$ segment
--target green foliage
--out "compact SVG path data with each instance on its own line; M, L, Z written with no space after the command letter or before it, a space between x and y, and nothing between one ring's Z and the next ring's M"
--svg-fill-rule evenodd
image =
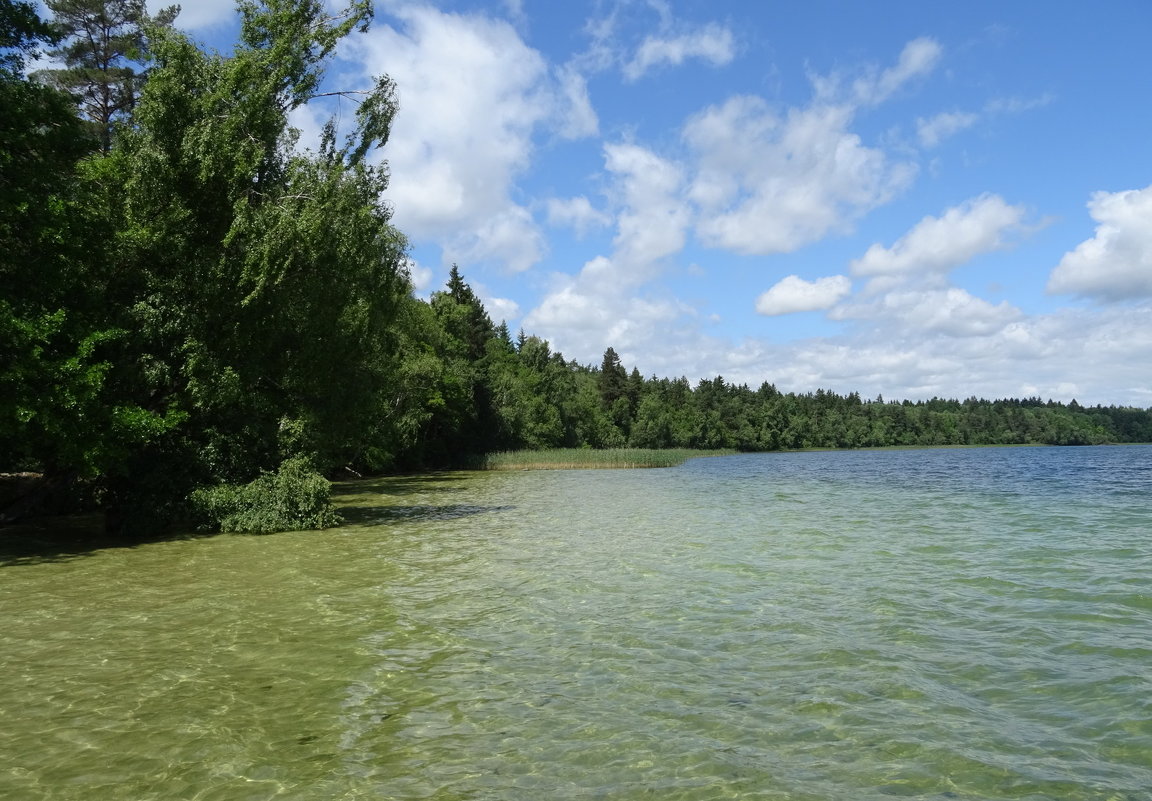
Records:
M26 57L34 58L38 56L37 46L41 43L55 44L61 37L60 31L39 18L34 3L23 0L7 0L0 4L0 70L11 75L23 74Z
M191 504L202 525L225 532L254 533L270 533L279 531L321 529L337 525L342 521L331 505L331 486L306 457L294 457L285 461L275 473L267 473L244 485L223 485L196 490L191 497Z
M57 14L100 27L107 39L80 47L79 36L69 45L80 60L100 51L118 64L147 48L153 64L143 91L115 114L131 111L131 123L107 140L108 154L81 159L92 147L67 96L6 71L0 88L19 114L0 123L0 165L19 167L0 174L0 225L14 244L0 259L0 356L15 367L0 378L0 446L8 459L45 470L96 476L112 527L158 528L177 515L195 485L242 484L295 454L313 453L325 472L392 448L392 426L376 424L395 386L396 312L411 290L404 265L405 243L382 200L387 168L365 164L363 156L385 140L396 107L390 82L382 78L366 93L344 148L335 147L333 125L318 154L298 154L287 114L317 95L326 59L342 37L371 18L370 3L356 2L344 14L330 15L322 3L288 0L242 4L243 38L229 59L206 53L179 32L143 19L143 3L132 0L59 0ZM16 32L7 38L28 44L37 34ZM58 141L36 131L70 131ZM365 446L365 431L386 441Z
M19 49L5 56L0 75L0 231L0 365L0 450L11 464L34 466L49 474L51 482L66 476L87 477L101 475L142 442L175 424L163 408L142 416L144 410L114 392L118 371L116 354L126 332L108 315L102 261L107 237L92 210L91 193L79 177L81 160L94 146L68 95L28 79L23 73L23 55L32 53L38 41L55 41L58 37L23 4L0 6L0 30L4 44Z
M170 25L180 11L178 6L170 6L151 18L147 14L144 0L46 0L46 4L53 13L55 27L67 41L49 54L64 62L64 68L40 71L37 77L72 95L85 117L93 123L103 151L107 152L111 146L114 122L125 117L133 109L144 79L144 73L129 62L144 62L147 51L146 27L150 25Z
M119 261L130 278L118 287L132 337L126 358L135 365L132 392L143 406L167 402L183 413L187 422L167 453L168 466L210 480L239 483L287 457L304 452L317 454L319 468L329 471L356 459L391 380L394 313L409 287L403 265L406 240L389 224L390 212L380 199L387 182L385 170L349 160L327 140L321 154L295 154L287 114L313 97L334 44L368 13L360 3L342 17L329 17L319 3L243 3L243 37L230 58L206 54L176 30L152 29L154 66L132 122L92 179L105 190ZM352 132L357 142L385 135L393 109L386 84L378 82L371 105L384 119L361 117L364 128Z
M616 401L626 397L628 386L628 375L621 363L618 355L612 347L608 347L604 354L598 379L598 386L602 403L605 409L611 409Z

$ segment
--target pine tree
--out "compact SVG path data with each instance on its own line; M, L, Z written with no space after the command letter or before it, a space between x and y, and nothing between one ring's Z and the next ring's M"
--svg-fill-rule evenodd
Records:
M46 0L46 4L55 16L54 23L66 39L65 43L48 54L64 61L65 68L41 71L37 76L74 96L83 115L94 124L103 153L110 150L114 122L130 114L135 105L145 74L132 64L144 61L147 48L145 28L148 24L170 25L179 12L179 6L168 7L151 18L147 13L144 0Z

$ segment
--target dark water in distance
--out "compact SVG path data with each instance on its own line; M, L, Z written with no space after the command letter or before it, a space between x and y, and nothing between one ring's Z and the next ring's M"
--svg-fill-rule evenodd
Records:
M224 536L34 557L0 557L0 799L300 799L765 799L797 801L878 801L889 798L1145 801L1152 788L1152 446L1121 447L900 450L746 455L699 459L670 470L462 473L360 482L342 487L350 524L340 529L259 537Z

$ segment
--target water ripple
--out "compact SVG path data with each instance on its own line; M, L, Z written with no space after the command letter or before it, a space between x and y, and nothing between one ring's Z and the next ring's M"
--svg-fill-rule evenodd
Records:
M772 799L776 801L883 801L891 798L1052 801L1144 801L1152 784L1152 506L1152 447L772 454L692 461L674 470L467 474L363 482L345 487L347 528L258 538L230 536L91 551L85 559L15 563L0 570L0 796L34 801L111 798L217 801L277 799Z

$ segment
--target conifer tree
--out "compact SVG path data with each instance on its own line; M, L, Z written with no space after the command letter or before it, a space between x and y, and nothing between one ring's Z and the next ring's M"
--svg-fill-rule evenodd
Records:
M598 387L603 407L609 410L618 399L626 396L628 388L628 375L623 366L617 353L612 347L608 347L604 354L598 379Z
M130 114L135 105L143 80L143 72L138 67L146 57L146 24L170 25L179 13L179 6L170 6L151 18L147 13L144 0L45 0L54 15L54 23L65 39L65 43L48 54L64 62L63 69L43 70L37 76L72 95L76 100L81 112L95 126L102 151L109 152L114 122Z

